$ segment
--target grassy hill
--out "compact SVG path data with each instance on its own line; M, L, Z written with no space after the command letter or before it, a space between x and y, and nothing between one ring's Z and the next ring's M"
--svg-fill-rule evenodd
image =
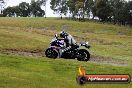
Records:
M121 26L114 25L110 24L105 24L93 22L80 22L64 20L57 20L54 18L44 19L46 18L0 18L0 50L8 49L7 50L13 49L23 51L42 51L47 48L48 45L50 41L56 33L59 33L62 29L67 31L74 36L76 40L81 41L89 41L92 47L91 50L91 54L97 57L102 57L114 59L119 60L127 60L132 61L132 54L131 56L132 50L132 28Z
M132 75L132 68L127 66L124 67L120 66L115 66L104 64L96 64L88 62L81 62L74 60L54 59L56 60L44 58L25 57L21 56L14 56L0 55L0 87L3 88L63 88L81 88L79 87L86 88L118 88L116 87L125 88L130 88L132 87L132 83L128 84L87 84L83 86L81 86L77 84L75 78L76 80L77 71L79 66L83 66L86 68L87 72L87 74L128 74Z
M120 64L124 63L127 65L128 62L128 64L132 64L132 28L121 26L103 23L91 22L80 22L65 20L61 20L53 18L47 18L49 19L41 18L0 18L0 74L0 87L9 88L29 88L33 87L40 88L62 88L62 86L65 88L77 88L81 86L77 85L75 80L77 67L81 65L82 65L86 67L87 73L92 74L90 73L107 74L128 74L132 75L132 71L131 66L116 66L104 64L89 62L80 62L75 60L71 60L57 59L56 60L45 58L47 57L33 57L14 55L6 55L2 53L16 51L18 51L14 53L21 52L42 52L48 47L49 43L55 34L60 32L61 30L65 30L72 34L78 42L83 41L89 41L92 47L91 47L90 51L92 55L92 59L97 58L103 60L104 62L107 61L112 60L116 64L120 63ZM125 88L131 88L132 84L125 84L121 85L115 84L114 85L110 84L92 84L84 86L81 87L100 88L118 88L116 87Z

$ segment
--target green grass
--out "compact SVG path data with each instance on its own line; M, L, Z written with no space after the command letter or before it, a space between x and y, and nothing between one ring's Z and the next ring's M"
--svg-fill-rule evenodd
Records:
M116 87L125 88L130 88L132 87L132 83L128 84L89 84L82 86L81 86L76 83L76 75L78 74L77 71L79 66L84 66L87 72L87 74L128 74L132 75L132 68L130 67L115 66L103 64L96 64L92 63L80 62L73 60L56 59L38 58L18 56L12 56L0 55L0 87L3 88L63 88L81 88L79 87L86 88L118 88Z
M132 31L128 29L132 29L128 27L114 25L110 24L91 22L79 22L75 21L63 20L47 18L48 19L42 18L0 18L0 25L3 26L14 27L18 27L25 28L25 27L29 28L29 27L33 28L48 29L56 30L67 29L70 31L78 31L85 32L100 33L116 34L118 34L116 33L123 34L131 35Z
M34 33L31 31L27 31L23 29L22 30L20 29L17 30L13 29L0 29L0 48L1 50L8 49L14 49L22 51L27 51L40 50L38 51L43 50L47 47L50 41L49 37L48 36L35 33Z

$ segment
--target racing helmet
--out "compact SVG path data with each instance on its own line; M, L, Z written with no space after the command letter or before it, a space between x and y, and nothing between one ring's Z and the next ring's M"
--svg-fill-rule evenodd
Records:
M66 38L64 37L68 36L68 33L64 31L61 31L60 33L60 37L62 38Z

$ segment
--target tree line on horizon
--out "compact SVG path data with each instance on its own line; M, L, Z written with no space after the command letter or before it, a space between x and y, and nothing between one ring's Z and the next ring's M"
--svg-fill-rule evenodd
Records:
M104 22L110 22L116 24L120 24L124 25L129 24L127 25L132 25L132 1L120 0L50 0L50 8L56 13L60 15L60 16L62 20L63 16L68 17L67 14L68 14L72 15L69 17L76 20L77 18L80 21L84 21L88 19L89 20L93 19L98 18L99 21ZM46 5L47 0L31 0L31 3L21 2L18 6L8 7L3 10L2 15L6 17L7 16L11 17L15 15L17 17L32 17L30 16L39 17L46 17L45 12L41 7ZM46 11L46 6L45 9ZM92 14L92 19L91 17ZM1 1L3 0L0 0Z
M43 17L45 15L45 11L44 10L43 11L41 7L45 2L45 0L40 0L34 1L36 0L31 0L31 3L23 2L19 3L19 5L10 7L11 6L9 6L2 11L1 14L2 12L1 16L6 17L32 17L30 16L39 17Z

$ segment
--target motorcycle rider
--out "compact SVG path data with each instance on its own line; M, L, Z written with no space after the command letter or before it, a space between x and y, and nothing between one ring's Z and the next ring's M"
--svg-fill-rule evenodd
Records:
M65 42L61 44L63 45L60 44L60 46L61 46L59 50L60 54L59 56L61 57L63 52L67 51L68 50L73 46L78 46L75 40L71 35L64 31L61 31L59 35L59 38L57 34L55 36L53 40L56 39L60 41L61 41Z
M72 36L66 32L65 31L61 31L60 34L61 39L63 39L66 45L66 46L61 49L61 51L60 55L62 55L62 53L68 50L73 46L74 46L78 47L77 43L73 37L74 36Z
M65 44L66 42L66 47L72 46L73 45L77 45L76 41L75 40L71 35L64 31L62 31L60 32L60 36L63 40L64 38Z

